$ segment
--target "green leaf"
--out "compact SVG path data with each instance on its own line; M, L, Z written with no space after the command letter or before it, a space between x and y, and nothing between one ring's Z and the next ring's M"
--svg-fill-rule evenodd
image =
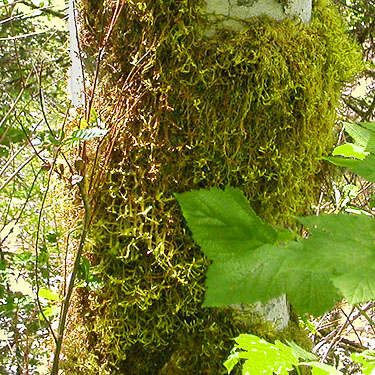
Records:
M301 365L307 365L311 367L312 367L312 374L315 375L343 375L343 373L335 368L329 365L315 361L313 362L301 363Z
M374 237L375 239L375 218L364 215L357 216L340 214L341 215L331 215L313 216L305 218L297 218L305 227L309 227L312 234L308 239L304 241L304 248L312 254L315 252L315 263L310 261L308 265L311 269L325 269L329 271L332 282L340 291L343 296L351 303L357 303L375 299L375 279L373 271L370 270L375 264Z
M352 157L354 158L363 160L366 156L368 153L365 152L363 147L349 143L347 143L340 146L336 147L332 153L333 156L337 156L339 155L347 157Z
M99 127L90 127L92 128L79 129L75 130L72 134L71 137L65 140L65 144L70 147L75 147L81 142L88 141L92 140L96 138L100 138L104 136L108 133L108 129L103 129Z
M355 362L358 363L362 364L362 374L367 375L373 375L375 371L375 352L370 350L366 350L361 353L353 353L350 358Z
M82 257L80 261L79 268L78 266L77 278L81 280L88 281L89 281L90 277L90 264L89 260L85 257Z
M305 361L316 361L318 358L313 354L307 351L298 345L296 343L287 341L288 346L289 346L292 348L294 356Z
M375 194L371 194L371 196L369 200L369 206L372 210L375 206Z
M353 167L351 167L351 172L359 175L370 182L374 182L375 184L375 155L373 154L369 154L371 155L366 156L366 158L357 165Z
M46 235L46 240L51 243L57 243L62 234L61 232L57 232L52 230Z
M229 374L238 363L240 360L239 356L239 352L233 352L232 350L232 352L225 362L223 364L226 368Z
M231 188L228 188L224 191L220 189L202 190L193 191L182 194L175 194L187 222L194 238L204 250L205 254L212 260L223 257L231 257L241 251L248 251L266 244L274 244L277 238L277 233L270 225L263 222L255 213L240 190Z
M90 125L94 124L98 121L98 117L94 108L91 108L90 113L89 119L89 123Z
M368 123L364 122L358 124L344 123L346 132L353 138L355 144L348 143L338 147L333 152L334 157L326 157L320 158L339 166L349 168L350 172L354 173L371 182L375 182L375 122L370 122ZM342 155L348 157L353 157L362 160L340 158L336 155Z
M39 289L38 295L40 298L44 298L48 300L54 301L58 301L60 300L60 296L56 293L50 290L45 288L40 288L42 289Z
M262 375L266 373L274 373L288 375L288 371L292 370L294 366L298 364L298 357L294 356L293 349L277 340L274 345L256 336L247 334L242 334L235 339L237 348L242 350L238 352L238 357L246 360L243 365L243 374Z
M375 278L370 270L375 266L374 240L375 236L375 218L363 215L358 216L346 215L327 215L296 218L305 226L310 228L311 236L299 242L286 242L283 247L276 245L278 234L267 224L263 223L249 207L242 193L233 189L222 190L214 189L194 191L176 195L192 233L202 250L212 261L207 273L204 307L222 306L231 304L263 302L286 293L288 298L299 314L309 313L315 315L320 315L331 308L343 297L354 303L375 299Z
M327 156L329 157L323 157L320 159L325 160L331 162L331 163L340 167L349 168L353 168L361 164L361 160L355 159L351 159L337 156L331 157Z
M60 307L57 305L52 305L44 308L43 311L45 317L57 316L60 312ZM43 318L43 316L40 317Z
M350 304L355 304L373 299L374 299L375 295L375 277L374 270L375 260L371 258L372 264L372 269L370 264L366 267L362 266L360 270L356 269L352 272L349 272L334 279L334 283L337 288L341 290L343 294L347 299Z
M345 122L344 123L345 130L353 139L355 144L367 148L371 138L375 131L374 127L371 124L373 123L364 123L356 124Z

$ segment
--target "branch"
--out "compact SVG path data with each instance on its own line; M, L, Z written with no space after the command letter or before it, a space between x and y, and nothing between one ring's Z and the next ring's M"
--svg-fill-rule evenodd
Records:
M31 1L26 0L22 0L19 2L31 8L32 9L38 10L45 14L51 15L58 18L63 19L67 16L66 15L65 12L56 11L52 9L49 8L51 7L40 7L37 5L36 5Z
M74 264L69 283L66 295L63 303L62 312L60 319L57 341L54 356L53 364L52 368L51 375L58 375L59 365L59 359L62 346L64 333L66 322L70 301L74 287L75 280L79 267L83 249L88 231L90 219L90 214L91 210L89 202L86 188L85 183L86 183L85 176L78 184L79 189L84 206L84 219L83 228L81 234L79 245Z

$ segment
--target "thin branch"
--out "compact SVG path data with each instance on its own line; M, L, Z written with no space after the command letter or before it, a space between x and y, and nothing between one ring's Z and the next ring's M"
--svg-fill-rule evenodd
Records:
M357 331L353 324L353 321L355 320L350 320L349 316L348 316L342 308L340 308L341 311L344 316L348 319L349 323L349 324L354 332L361 346L363 346L360 336L359 336Z
M50 30L43 30L45 31L34 32L32 33L22 34L10 37L0 38L0 41L9 41L13 40L22 39L38 35L44 34L48 32L50 32Z
M3 175L5 171L12 162L17 156L20 153L27 147L27 144L25 144L19 148L7 161L3 167L0 172L0 176L2 176Z
M0 191L4 189L19 173L23 168L33 160L36 155L37 154L33 154L20 165L12 175L8 177L8 178L0 187Z
M50 183L53 172L54 166L57 159L57 153L53 163L53 164L48 176L47 184L45 193L44 193L39 212L35 244L35 265L34 269L35 273L36 297L36 299L40 313L47 324L48 328L52 335L55 342L57 344L57 339L55 335L51 325L44 313L39 297L40 283L39 285L38 262L39 252L38 248L40 233L40 229L42 217L43 212L45 203L49 190Z
M75 280L78 270L89 226L91 209L88 198L85 183L86 185L86 180L84 175L82 181L78 183L78 186L84 206L84 221L79 244L73 268L71 274L67 291L63 304L62 314L61 314L58 333L58 338L55 350L53 364L52 368L51 375L58 375L60 354L62 346L67 316L69 308L70 302L71 297L73 292Z
M52 129L49 124L49 122L47 118L45 110L44 97L42 90L42 84L41 86L42 79L43 65L43 61L42 61L40 66L39 73L38 75L34 66L34 69L37 76L38 82L38 90L40 103L42 115L46 125L51 135L54 136L54 133Z
M34 188L35 183L39 175L42 171L42 169L39 169L39 170L33 181L31 186L28 192L28 194L24 203L23 204L20 212L11 229L7 235L2 239L1 238L0 247L0 252L1 250L2 244L3 244L11 233L13 232L14 228L18 223L24 211L31 196L31 194ZM9 221L10 222L12 222L13 219Z
M0 128L1 128L7 119L8 117L13 111L17 104L21 98L24 92L27 87L27 85L24 85L18 94L17 97L6 114L5 115L0 122ZM0 139L0 143L2 143L6 135L8 130L11 127L8 127L6 131L5 131ZM32 74L32 73L31 69L26 79L26 84L30 78Z
M54 6L39 7L39 6L34 4L32 1L22 0L20 2L25 5L35 10L38 10L42 12L43 13L62 19L66 18L66 9L62 12L56 11L52 9Z

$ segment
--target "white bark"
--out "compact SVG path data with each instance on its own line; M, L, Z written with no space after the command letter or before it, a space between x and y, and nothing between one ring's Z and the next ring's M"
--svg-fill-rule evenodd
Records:
M305 23L309 23L311 20L312 6L312 0L290 0L290 4L284 9L282 5L275 0L206 0L206 4L205 13L214 17L226 16L226 18L222 20L223 26L240 30L243 27L241 23L236 20L241 19L247 19L265 14L278 20L282 20L286 18L292 18L296 17L301 19Z
M75 4L74 0L69 0L68 9L68 27L69 33L70 55L72 64L70 68L70 76L68 88L69 88L71 98L73 107L84 107L84 93L83 72L78 43L77 28L77 20L76 13Z

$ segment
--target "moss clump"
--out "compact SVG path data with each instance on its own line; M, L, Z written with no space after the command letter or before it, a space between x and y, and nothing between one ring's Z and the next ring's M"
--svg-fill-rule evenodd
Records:
M171 368L182 374L225 374L222 363L232 345L232 339L244 328L235 324L227 310L201 309L204 292L204 276L209 263L194 243L184 223L173 193L204 187L224 187L228 185L242 189L258 213L269 222L290 225L289 214L303 214L316 197L324 172L319 158L332 147L335 110L343 82L354 75L359 65L360 55L345 33L339 15L327 1L316 0L312 24L305 25L288 20L279 23L266 17L247 21L244 31L220 30L211 39L204 36L210 23L201 12L202 0L135 0L126 1L107 49L108 55L102 65L101 92L107 106L96 111L106 113L112 136L101 160L110 169L94 197L96 212L91 229L91 247L87 250L97 273L106 284L102 289L85 295L85 329L89 338L88 349L97 357L98 367L115 374L159 374ZM98 1L81 0L81 11L86 24L82 39L86 52L95 51L101 34L101 21L113 7ZM74 363L68 374L95 373L95 368L74 370Z

